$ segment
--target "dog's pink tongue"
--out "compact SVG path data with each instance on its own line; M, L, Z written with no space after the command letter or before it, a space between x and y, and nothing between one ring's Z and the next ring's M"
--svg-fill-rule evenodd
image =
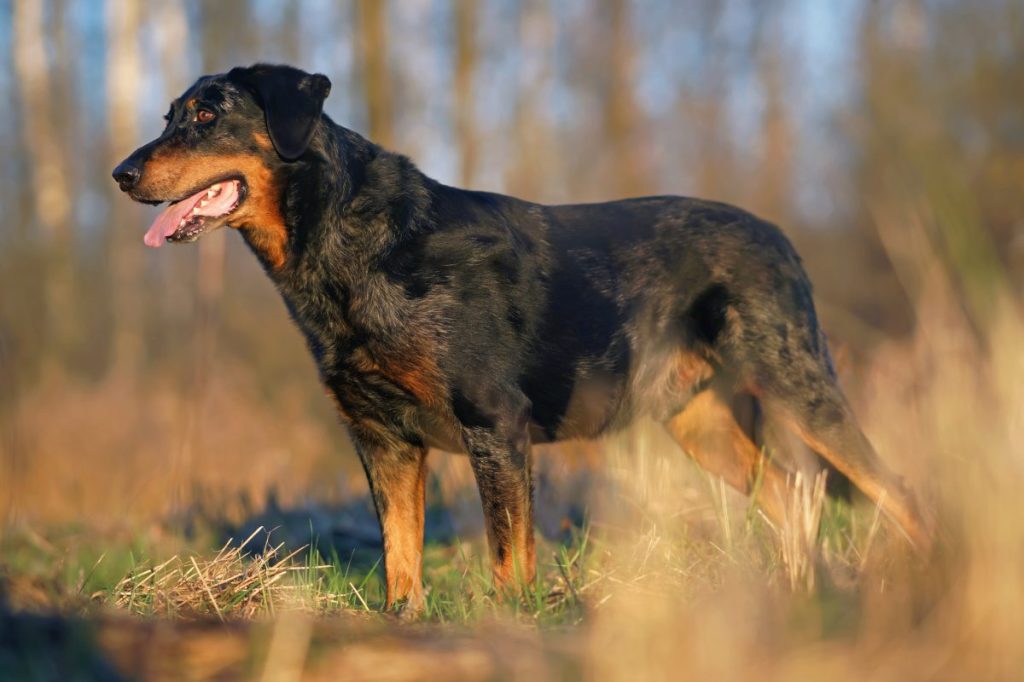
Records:
M144 236L144 243L149 247L157 248L164 244L167 238L175 232L181 220L191 213L193 208L205 193L206 189L187 198L166 207L155 219Z
M157 248L164 244L167 238L174 234L182 220L187 218L198 208L198 215L210 217L223 216L238 202L239 194L238 181L228 181L214 185L178 202L169 205L156 217L144 236L144 243L150 247ZM207 191L216 192L214 196L208 196Z

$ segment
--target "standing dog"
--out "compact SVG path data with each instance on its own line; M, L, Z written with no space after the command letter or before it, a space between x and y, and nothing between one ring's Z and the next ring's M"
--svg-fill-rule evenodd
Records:
M544 206L501 195L448 187L423 175L409 160L378 147L321 113L331 86L327 77L284 66L257 65L201 78L171 105L163 134L131 154L112 175L134 201L167 205L144 236L147 245L190 242L225 224L239 231L281 293L358 448L383 531L388 608L403 600L413 611L423 604L421 569L427 448L468 453L481 495L496 583L533 579L535 567L530 443L599 436L646 414L661 422L699 465L756 498L769 517L782 522L787 502L787 470L762 456L748 418L752 411L797 435L828 464L882 507L916 545L927 546L930 538L911 493L879 460L840 392L812 301L811 286L790 243L777 228L729 205L680 197L652 197L586 205Z

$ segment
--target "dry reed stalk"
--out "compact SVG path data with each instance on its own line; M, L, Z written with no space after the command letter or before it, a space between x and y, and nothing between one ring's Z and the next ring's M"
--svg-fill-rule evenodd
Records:
M825 498L826 471L820 471L811 482L802 472L797 472L792 480L791 493L786 510L786 520L777 530L780 540L782 561L791 588L794 592L802 586L807 592L812 592L815 584L815 572L814 565L817 552L817 539Z

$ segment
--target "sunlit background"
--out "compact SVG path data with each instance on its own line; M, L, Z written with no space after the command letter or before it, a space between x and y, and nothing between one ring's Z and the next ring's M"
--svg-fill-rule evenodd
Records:
M156 210L130 203L109 178L114 163L161 131L167 104L199 76L259 61L284 62L329 75L334 85L325 110L335 121L413 159L426 174L449 183L561 204L667 192L732 202L782 226L804 258L847 393L881 454L936 503L955 551L943 579L962 588L948 619L987 625L979 631L885 629L920 657L984 641L987 653L1018 637L1024 622L999 607L1024 604L1020 583L1020 485L1024 484L1021 291L1024 284L1024 5L1018 0L566 0L156 1L2 0L0 15L0 530L80 527L96 533L161 533L200 513L240 519L272 509L314 509L365 494L362 472L281 301L238 235L224 229L190 246L148 250L141 237ZM659 467L686 459L629 441L612 449L576 444L540 453L539 520L546 527L577 523L595 483L638 461L644 469L627 477L638 497L695 508L694 486L669 490ZM433 454L431 499L446 501L457 516L479 514L464 459ZM743 630L736 664L763 659L763 631ZM596 643L595 669L629 678L630 657L615 661ZM698 611L668 610L652 623L704 627ZM730 601L693 649L731 632ZM995 656L988 672L1009 673L1022 658ZM608 641L637 642L624 634L611 627ZM672 651L657 649L652 660L674 660Z

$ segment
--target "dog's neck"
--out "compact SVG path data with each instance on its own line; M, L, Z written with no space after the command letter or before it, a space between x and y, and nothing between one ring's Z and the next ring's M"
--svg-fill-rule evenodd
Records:
M348 262L364 262L384 255L399 242L416 232L426 221L421 219L430 202L430 187L436 183L425 176L405 157L385 150L354 132L336 124L323 115L305 156L294 162L281 164L275 171L280 187L279 205L287 233L286 257L283 263L270 264L254 239L254 230L242 228L243 236L274 280L287 277L290 271L312 265L326 254L344 253ZM401 193L394 192L397 185L407 189ZM408 187L419 188L419 192L407 192Z
M379 265L407 240L414 238L424 224L434 182L425 176L407 158L389 152L323 116L305 157L281 168L282 188L280 202L288 234L285 262L272 268L245 229L242 233L282 295L293 317L300 324L315 355L331 351L326 347L340 340L324 338L328 329L361 337L370 330L379 338L383 330L354 329L350 319L367 319L367 315L350 315L353 308L388 308L385 302L394 298L396 285L385 277ZM401 325L402 320L378 316L381 325ZM403 187L401 195L392 188Z

